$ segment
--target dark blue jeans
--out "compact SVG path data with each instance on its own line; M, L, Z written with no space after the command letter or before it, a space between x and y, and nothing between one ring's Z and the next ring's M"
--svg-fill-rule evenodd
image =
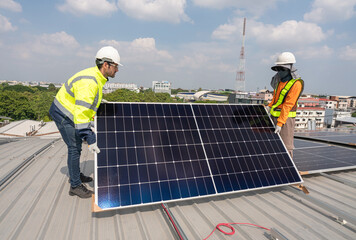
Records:
M73 188L78 186L81 184L80 175L80 158L82 147L82 140L76 132L75 130L75 126L72 120L71 120L66 116L64 116L58 112L58 108L56 108L53 103L49 112L56 124L58 129L60 132L63 139L67 146L68 152L67 165L70 179L70 183Z

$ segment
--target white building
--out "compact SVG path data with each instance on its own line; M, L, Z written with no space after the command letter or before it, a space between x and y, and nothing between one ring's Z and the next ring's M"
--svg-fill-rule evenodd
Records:
M336 109L337 105L337 101L332 100L328 100L327 102L326 100L326 108L329 109Z
M200 96L198 100L206 101L210 101L225 102L228 100L228 96L220 94L211 93L207 92L208 93L205 93Z
M337 108L341 110L347 110L349 105L349 101L346 99L340 99L338 103Z
M171 96L171 83L170 83L167 81L157 82L159 81L153 81L152 84L152 91L156 93L169 93Z
M336 127L337 125L336 121L338 120L341 121L341 119L346 119L351 118L352 114L350 110L344 111L346 110L334 109L326 109L325 123L327 126L328 127Z
M350 97L350 103L349 107L353 109L356 109L356 97Z
M315 123L316 128L322 128L324 127L325 117L325 108L319 107L299 107L297 110L297 115L295 121L295 128L298 129L308 129L308 122L315 122Z
M103 89L103 93L105 94L110 93L118 89L127 89L133 91L139 92L139 89L136 84L130 83L111 83L107 82L104 86Z
M176 94L176 98L177 97L184 100L185 101L193 101L195 100L194 97L195 92L180 92Z
M269 102L270 101L273 99L273 90L272 92L266 89L263 89L259 91L260 92L256 94L256 98L260 98L264 100Z

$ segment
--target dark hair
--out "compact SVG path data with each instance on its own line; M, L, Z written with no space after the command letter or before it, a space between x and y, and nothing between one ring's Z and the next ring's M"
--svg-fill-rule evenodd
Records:
M96 58L96 64L99 69L101 69L102 65L106 62L109 64L113 63L113 61L109 58L101 58L103 59Z
M104 61L101 59L96 59L95 63L96 61L96 66L100 69L101 69L105 61Z

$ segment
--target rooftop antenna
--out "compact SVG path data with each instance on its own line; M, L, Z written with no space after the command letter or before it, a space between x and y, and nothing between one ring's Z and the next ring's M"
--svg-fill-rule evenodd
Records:
M236 76L236 92L242 91L241 92L245 91L245 57L244 48L245 34L246 18L244 18L243 28L243 32L242 45L240 53L240 61L238 70Z

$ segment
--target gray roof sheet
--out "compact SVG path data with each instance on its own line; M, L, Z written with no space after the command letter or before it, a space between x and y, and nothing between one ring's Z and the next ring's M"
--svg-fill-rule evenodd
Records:
M67 151L64 141L58 141L32 160L17 174L4 185L0 187L0 239L160 239L172 239L176 237L160 205L155 205L95 213L91 213L92 199L82 199L68 195L69 186L66 167ZM342 172L304 176L304 184L310 192L308 196L295 187L287 186L248 192L176 202L167 204L188 239L202 239L208 236L217 224L222 223L243 222L256 224L269 228L275 228L288 239L356 239L355 217L356 213L356 171L346 171ZM232 225L237 231L234 236L225 235L216 230L209 239L268 239L270 231L248 226ZM0 159L9 159L8 151L25 154L26 151L20 141L1 144ZM83 150L81 158L81 168L84 173L93 176L94 155L88 152L87 147L83 146ZM25 142L34 148L39 143L33 140ZM89 187L94 187L90 182Z

